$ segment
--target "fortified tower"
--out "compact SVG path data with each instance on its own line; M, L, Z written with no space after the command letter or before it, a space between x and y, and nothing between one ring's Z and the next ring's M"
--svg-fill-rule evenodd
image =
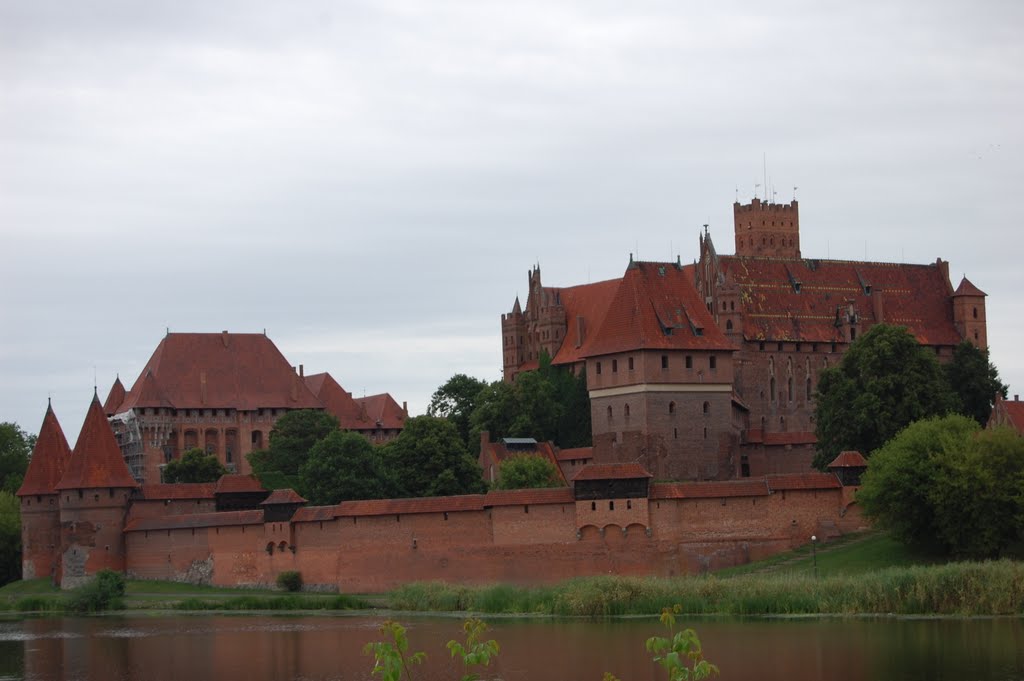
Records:
M72 452L50 403L47 408L23 483L17 493L20 500L22 524L22 579L33 579L49 575L56 582L60 582L60 511L56 487L68 465Z
M979 289L964 276L952 297L954 324L962 337L981 349L986 349L987 345L985 299L987 295Z
M70 461L56 488L59 495L61 588L73 588L87 581L102 568L123 572L125 567L125 550L123 532L131 493L139 485L132 476L123 458L98 396L94 394Z
M798 203L795 199L789 204L762 203L760 199L754 198L749 205L734 204L734 217L736 248L736 256L759 256L792 259L800 259L800 253Z

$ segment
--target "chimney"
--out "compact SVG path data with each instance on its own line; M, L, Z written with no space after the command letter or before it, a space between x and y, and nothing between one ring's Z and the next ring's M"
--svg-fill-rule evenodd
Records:
M223 330L222 333L222 342L225 348L227 348L229 344L228 330Z
M298 401L298 382L299 380L297 376L293 376L293 379L291 387L291 393L290 397L293 402Z
M200 371L200 396L201 404L206 404L207 400L207 378L205 370Z
M301 364L299 366L299 375L300 377L304 377L304 366L305 365Z
M1014 400L1015 402L1019 402L1019 394L1014 394Z
M585 324L584 317L581 315L577 315L576 319L577 327L577 339L576 348L580 348L584 340Z
M402 405L403 417L407 420L409 416L407 404L407 401L403 401Z

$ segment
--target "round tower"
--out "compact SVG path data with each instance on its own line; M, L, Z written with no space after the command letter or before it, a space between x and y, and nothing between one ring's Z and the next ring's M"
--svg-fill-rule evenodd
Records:
M47 408L23 483L16 493L20 500L22 543L22 579L32 579L48 576L56 583L60 583L60 512L56 487L61 478L71 456L71 450L50 403Z
M73 588L91 579L99 570L108 569L123 572L125 568L125 546L123 532L131 494L138 485L126 465L98 398L94 395L69 463L56 488L59 496L61 583L62 588Z

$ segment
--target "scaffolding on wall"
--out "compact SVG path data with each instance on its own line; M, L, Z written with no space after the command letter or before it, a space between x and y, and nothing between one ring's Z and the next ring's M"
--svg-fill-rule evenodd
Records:
M133 409L123 413L112 416L109 420L118 442L123 457L134 479L140 483L145 482L146 437L151 440L150 449L163 452L163 463L168 462L173 454L173 446L168 443L175 429L173 422L169 419L156 416L139 417Z

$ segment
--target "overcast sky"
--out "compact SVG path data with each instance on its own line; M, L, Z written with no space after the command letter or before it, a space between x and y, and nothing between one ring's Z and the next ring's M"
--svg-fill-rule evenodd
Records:
M50 394L67 436L74 443L96 380L102 400L118 372L129 388L166 331L267 332L288 359L311 373L328 370L354 395L388 392L422 414L434 389L457 371L493 381L501 376L500 316L526 289L526 270L539 261L545 284L564 286L621 276L632 252L645 260L695 259L704 222L721 253L732 253L732 202L750 200L767 170L778 201L800 200L803 256L927 263L948 259L954 287L964 273L986 293L992 357L1012 392L1024 392L1021 202L1024 162L1024 4L1018 0L809 2L507 2L100 1L0 0L0 418L37 432Z

